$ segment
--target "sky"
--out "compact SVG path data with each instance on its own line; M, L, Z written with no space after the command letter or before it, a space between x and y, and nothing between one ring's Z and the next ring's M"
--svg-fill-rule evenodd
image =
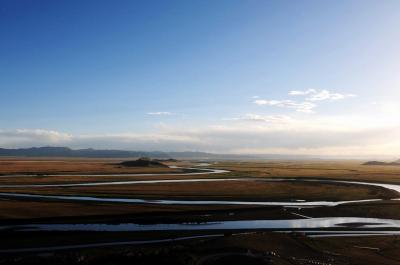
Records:
M201 0L92 1L62 0L2 0L0 6L0 147L11 148L38 146L67 146L73 148L121 149L125 150L196 151L243 154L284 154L324 156L400 156L400 0L339 0L335 1L303 0L299 1L271 0Z

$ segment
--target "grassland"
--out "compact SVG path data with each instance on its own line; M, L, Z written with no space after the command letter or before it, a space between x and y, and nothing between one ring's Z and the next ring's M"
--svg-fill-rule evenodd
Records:
M0 188L0 192L15 192L37 194L53 194L154 199L217 200L249 200L280 201L303 200L333 200L383 199L382 201L341 205L333 207L287 209L278 206L190 205L155 205L35 200L0 199L0 224L47 223L59 222L66 223L120 222L159 223L199 222L231 220L287 219L299 218L298 214L311 217L350 216L400 219L400 202L388 199L400 197L397 193L379 187L313 182L264 182L262 178L297 178L357 180L400 184L400 166L362 166L362 161L290 161L224 162L218 161L210 167L229 170L231 173L202 175L194 178L258 178L254 181L231 181L93 186L84 187ZM355 264L359 265L378 264L400 264L400 238L395 236L375 237L324 238L311 238L296 234L280 234L261 231L234 235L228 233L224 236L212 239L199 239L173 243L144 246L124 246L82 250L73 250L43 254L0 255L0 264L45 264L205 264L291 264ZM93 159L43 159L35 160L10 158L0 161L0 185L23 184L49 184L158 179L188 179L194 176L179 176L183 169L156 168L124 168L117 165L121 160ZM28 232L9 231L0 233L1 239L0 248L40 246L147 239L155 239L204 234L199 232L133 232L127 233L105 232L68 233L56 232ZM84 174L115 174L120 173L169 173L164 176L113 176L89 177ZM197 162L184 161L170 164L189 167L197 164ZM28 177L13 176L4 177L8 174L35 174Z
M159 199L212 200L284 201L299 200L315 201L328 200L332 201L370 199L387 199L399 197L397 193L382 188L347 184L287 182L264 182L261 178L305 178L361 180L387 182L399 182L400 167L384 166L362 166L360 161L307 161L303 162L289 161L265 161L263 162L216 162L211 167L230 170L230 173L201 175L200 178L222 178L237 177L241 178L258 177L258 181L228 181L185 183L172 183L98 186L79 187L23 188L0 188L0 192L11 192L37 194L54 194L128 198ZM25 177L13 176L0 178L0 183L9 185L16 184L51 184L135 180L162 179L188 179L194 176L186 176L172 175L183 171L180 169L156 168L125 168L118 165L121 160L89 159L51 159L25 160L5 159L0 162L0 173L5 174L29 173L38 175ZM98 203L62 202L7 200L3 199L0 205L0 219L5 220L9 218L18 219L28 219L74 216L138 214L146 214L150 212L172 212L199 211L217 209L231 209L236 207L230 206L176 206L138 205L124 204L118 207L114 204ZM334 211L330 208L326 208L322 211L302 210L311 216L321 216L320 212L330 215L339 215L348 216L355 211L363 216L375 217L390 216L400 217L400 211L393 210L399 205L396 201L387 201L378 203L362 205L366 211L360 211L361 206L354 207L338 206ZM85 174L124 173L168 173L172 174L164 176L105 176L99 177L81 176ZM198 163L188 161L170 164L190 167ZM73 173L73 176L62 176L67 173ZM60 174L53 176L47 176L43 174Z
M352 160L340 160L328 161L323 160L319 161L270 161L248 162L219 162L212 167L231 170L233 175L259 177L286 178L321 178L332 179L353 180L357 180L392 183L400 183L400 166L368 166L361 164L366 161Z
M175 169L160 167L125 167L117 164L121 162L121 159L77 159L71 158L67 159L63 158L40 158L33 159L27 158L23 159L19 158L2 158L0 161L0 175L17 174L60 174L58 175L67 174L104 174L127 173L135 174L144 173L178 173L183 171L180 169Z
M261 180L247 181L235 181L192 182L186 183L133 184L119 185L85 186L83 187L39 187L33 189L29 189L29 194L64 195L78 195L108 197L152 199L191 200L234 200L255 201L259 200L264 201L288 201L301 200L314 201L321 200L332 201L374 199L383 199L398 198L398 193L379 187L372 187L353 184L320 183L296 182L291 181L285 182L266 182ZM23 193L27 191L27 188L0 188L0 192L10 192Z

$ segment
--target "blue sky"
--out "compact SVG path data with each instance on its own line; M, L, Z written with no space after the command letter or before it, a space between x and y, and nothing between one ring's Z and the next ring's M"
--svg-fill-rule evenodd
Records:
M85 147L157 150L194 150L235 153L345 154L354 155L397 155L400 144L397 136L400 131L400 85L400 30L400 1L371 1L233 1L60 1L6 0L0 2L0 100L0 145L4 147L19 147L45 145L63 145L79 148Z

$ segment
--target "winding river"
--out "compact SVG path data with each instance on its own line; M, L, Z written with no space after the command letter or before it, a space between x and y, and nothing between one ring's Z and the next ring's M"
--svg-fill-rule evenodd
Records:
M22 225L0 226L0 231L206 231L237 230L248 230L265 229L280 232L297 231L305 233L315 237L326 236L343 236L392 235L400 235L400 220L352 217L339 217L309 218L305 216L301 219L277 220L246 220L192 223L156 224L143 224L131 223L109 224L94 223L88 224L36 224ZM149 200L130 198L112 198L81 196L51 195L44 195L24 193L13 193L1 192L0 197L7 198L43 200L80 201L143 204L184 205L264 205L293 207L337 206L342 204L378 201L380 199L347 201L285 201L279 202L269 201L196 200ZM294 181L349 184L374 186L392 190L400 193L400 185L370 182L319 179L269 178L195 178L189 179L139 180L97 182L83 183L51 184L7 185L0 185L1 188L67 187L117 185L124 185L191 182L236 181ZM200 172L164 174L128 174L106 175L88 175L97 177L106 176L153 176L170 175L177 176L181 175L188 176L192 175L219 174L229 172L225 170L190 168L190 170L199 170ZM194 237L157 240L104 243L105 245L134 244L161 242L168 242L176 240L193 238ZM88 244L81 247L89 247L97 244ZM339 228L346 228L351 230L340 231ZM33 251L39 248L33 248L26 251ZM81 245L75 245L70 248L73 248ZM331 231L325 229L336 229ZM208 235L211 237L216 235Z
M150 200L134 198L101 197L83 196L49 195L44 195L24 193L12 193L0 192L0 197L28 199L60 200L65 201L107 202L114 203L149 204L172 205L249 205L272 206L291 206L298 207L321 206L335 206L343 204L379 201L381 199L354 200L346 201L247 201L225 200L171 200L167 199L157 200ZM275 182L285 182L289 181L331 183L361 185L373 186L391 190L400 193L400 185L370 182L337 180L317 179L274 178L195 178L191 179L173 179L151 180L133 180L74 183L52 184L42 184L0 185L0 188L35 188L58 187L79 187L121 185L150 184L177 183L211 182L230 181L238 181L245 182L252 181ZM214 174L229 173L227 170L191 167L193 168L184 168L187 170L195 170L199 172L181 173L140 174L103 174L81 175L85 177L106 177L115 176L119 177L156 176L195 176L209 174ZM56 177L59 175L42 175L48 177ZM75 175L61 174L64 176L77 176ZM37 176L35 175L23 175L26 176ZM4 177L15 177L13 176L1 176Z
M307 229L338 228L379 229L400 228L400 220L372 218L346 217L324 217L322 218L267 220L248 220L226 221L203 222L183 223L169 223L145 224L129 223L107 224L97 224L93 223L87 224L39 224L4 226L0 226L0 231L10 230L25 231L106 231L110 232L135 231L193 231L216 230L253 230L260 229L283 230L296 230Z

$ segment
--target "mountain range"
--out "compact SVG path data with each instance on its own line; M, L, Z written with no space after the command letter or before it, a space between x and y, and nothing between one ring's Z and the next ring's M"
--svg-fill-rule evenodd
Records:
M346 157L330 156L293 155L285 154L218 154L214 153L190 151L178 152L146 151L132 151L124 150L104 149L106 150L88 148L86 149L74 149L67 147L61 147L48 146L44 147L40 147L22 148L14 149L0 148L0 157L51 157L102 158L132 158L147 157L157 159L168 159L172 158L181 159L212 160L308 160L331 159L342 159ZM347 157L350 159L369 159L366 157ZM380 161L369 161L368 164L374 164ZM396 163L400 164L400 160L391 163Z
M6 157L71 157L94 158L119 158L142 157L146 157L166 159L171 158L196 159L254 159L255 157L244 155L221 154L217 154L202 152L172 152L150 151L137 151L115 150L104 150L90 149L73 149L66 147L34 147L30 148L9 149L0 148L0 156Z

